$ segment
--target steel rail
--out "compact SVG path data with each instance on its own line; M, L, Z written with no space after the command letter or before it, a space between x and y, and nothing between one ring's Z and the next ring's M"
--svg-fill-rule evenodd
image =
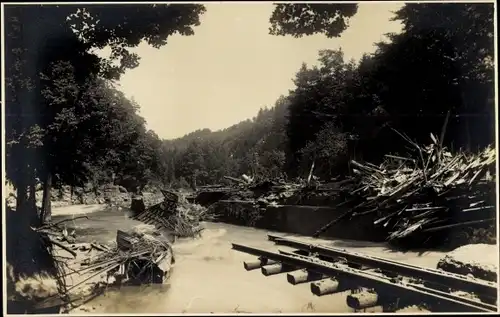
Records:
M234 250L257 256L264 257L271 260L278 261L291 266L334 277L345 278L351 283L361 286L380 290L385 294L400 294L403 292L411 292L411 296L412 300L418 302L437 303L433 308L435 311L450 312L453 307L456 312L496 312L496 307L491 305L491 308L486 308L481 305L467 303L460 300L442 296L435 293L431 293L415 288L411 286L393 282L385 278L378 277L356 269L348 268L342 268L334 264L319 260L306 259L302 256L291 256L268 251L233 243L232 247Z
M497 297L497 287L494 283L478 280L471 280L457 274L443 272L431 269L423 268L373 256L365 255L315 244L309 244L293 239L286 238L268 234L268 238L276 244L291 247L318 254L319 255L329 257L341 257L345 259L349 262L372 267L425 280L436 284L440 284L452 288L487 296L496 299Z
M423 291L436 294L442 296L452 299L469 303L469 304L482 307L489 310L496 310L496 306L486 303L465 297L461 297L453 294L430 288L417 283L408 282L404 285L410 286ZM298 255L294 253L281 250L277 250L280 254L292 256L297 256L303 258L309 258L306 256ZM385 278L390 281L390 277L383 277L376 273L372 271L368 270L360 270L366 273L378 278Z

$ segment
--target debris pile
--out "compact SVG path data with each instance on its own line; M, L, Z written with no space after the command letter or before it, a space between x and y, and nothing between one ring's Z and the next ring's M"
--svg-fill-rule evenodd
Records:
M302 179L298 179L294 182L288 182L282 179L274 180L267 179L259 180L247 177L246 179L244 174L241 179L227 176L225 177L237 184L231 187L206 187L202 188L195 200L201 204L210 205L220 200L232 200L251 201L261 206L274 205L290 205L294 204L305 205L326 205L338 202L338 196L344 191L349 192L347 188L353 181L353 179L348 179L326 183L321 183L316 180L309 182Z
M116 247L100 253L97 257L88 259L82 263L88 267L99 267L106 263L110 269L107 277L113 277L115 281L122 283L127 281L135 284L154 283L162 283L167 279L174 260L171 246L168 240L153 228L150 232L145 232L137 229L131 232L117 231L116 242Z
M110 286L127 284L141 284L162 283L168 278L172 267L175 262L170 242L153 226L142 226L129 232L117 230L116 243L109 245L104 245L96 243L76 243L74 231L69 233L61 225L64 221L46 225L34 230L46 233L50 238L46 242L52 246L52 255L57 262L58 273L56 277L58 293L36 300L34 307L38 310L50 307L59 307L68 310L85 302L101 294ZM72 257L67 257L68 252Z
M356 221L356 217L363 217L362 221L374 222L374 229L392 243L414 247L422 247L426 244L431 245L435 242L443 242L448 248L471 243L495 243L496 239L495 227L496 211L495 175L496 153L492 147L488 147L477 153L452 152L442 146L441 142L431 133L432 142L425 147L417 144L404 135L400 134L410 145L415 154L410 157L404 157L396 155L386 155L383 164L377 165L366 162L351 161L352 175L322 183L312 175L313 167L307 179L298 179L291 183L279 178L275 180L252 178L244 175L239 178L226 176L225 179L231 182L233 186L222 186L214 185L200 188L194 201L213 210L216 214L242 225L253 225L269 206L297 205L331 207L334 219L315 232L313 236L317 237L328 229L342 221ZM339 218L337 211L342 213Z
M208 209L197 204L190 203L184 196L168 190L162 190L164 197L163 202L154 205L148 208L144 208L140 210L136 210L132 209L135 214L132 218L155 226L160 230L163 230L176 237L193 237L198 235L202 231L201 222L212 220L213 216L208 211ZM141 205L135 201L134 205Z
M421 244L430 241L439 233L447 232L440 237L458 238L452 234L457 233L467 240L475 228L495 225L495 183L494 178L496 157L495 150L489 147L477 154L452 153L441 147L437 139L431 134L433 142L428 146L422 147L409 140L418 153L417 158L409 158L387 155L387 160L379 166L352 161L353 170L359 177L359 187L350 193L351 201L358 204L344 215L352 217L374 213L378 215L375 225L384 227L388 233L388 240L396 242L417 242Z

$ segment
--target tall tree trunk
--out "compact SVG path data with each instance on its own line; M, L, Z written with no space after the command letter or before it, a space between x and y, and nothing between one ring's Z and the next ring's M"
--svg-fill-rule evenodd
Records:
M17 186L16 191L17 191L16 196L16 210L19 211L23 210L27 200L27 186L25 182L25 180L23 176L21 176L21 180Z
M47 173L43 186L43 193L42 210L40 219L41 223L42 224L51 221L51 201L52 179L52 175L51 173Z
M467 117L465 117L465 126L466 142L466 146L465 148L467 152L470 152L471 150L471 135L469 118Z
M33 181L30 181L28 188L29 195L28 196L29 206L30 210L37 210L36 199L36 182L33 176Z
M461 112L465 127L464 126L465 134L465 148L467 152L469 152L471 148L471 135L469 117L468 118L469 113L468 109L468 105L465 94L462 90L461 94L462 104L462 110Z

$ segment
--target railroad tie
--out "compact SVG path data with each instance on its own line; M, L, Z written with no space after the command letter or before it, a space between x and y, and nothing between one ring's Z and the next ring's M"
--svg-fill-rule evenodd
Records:
M254 270L266 265L278 264L278 262L261 257L256 260L250 261L245 261L243 262L244 266L244 268L248 271Z
M347 306L356 310L365 309L371 307L376 306L378 302L378 294L374 291L366 290L362 290L359 292L353 293L347 296L346 300Z
M305 269L301 269L301 270L294 271L287 274L287 280L290 284L295 285L303 283L316 281L327 278L324 275L313 272L311 272Z
M274 264L266 265L261 267L261 271L263 275L268 276L283 273L289 272L295 269L297 269L282 263L276 263Z
M328 279L323 279L312 283L310 288L312 293L317 296L321 296L329 294L332 294L337 292L339 288L339 283L337 279L333 278L326 278Z

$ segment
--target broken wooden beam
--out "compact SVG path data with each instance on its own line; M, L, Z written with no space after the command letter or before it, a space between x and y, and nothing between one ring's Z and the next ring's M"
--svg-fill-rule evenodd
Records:
M179 199L179 198L178 194L172 191L163 189L161 191L164 196L166 202L167 201L175 204L178 203Z

